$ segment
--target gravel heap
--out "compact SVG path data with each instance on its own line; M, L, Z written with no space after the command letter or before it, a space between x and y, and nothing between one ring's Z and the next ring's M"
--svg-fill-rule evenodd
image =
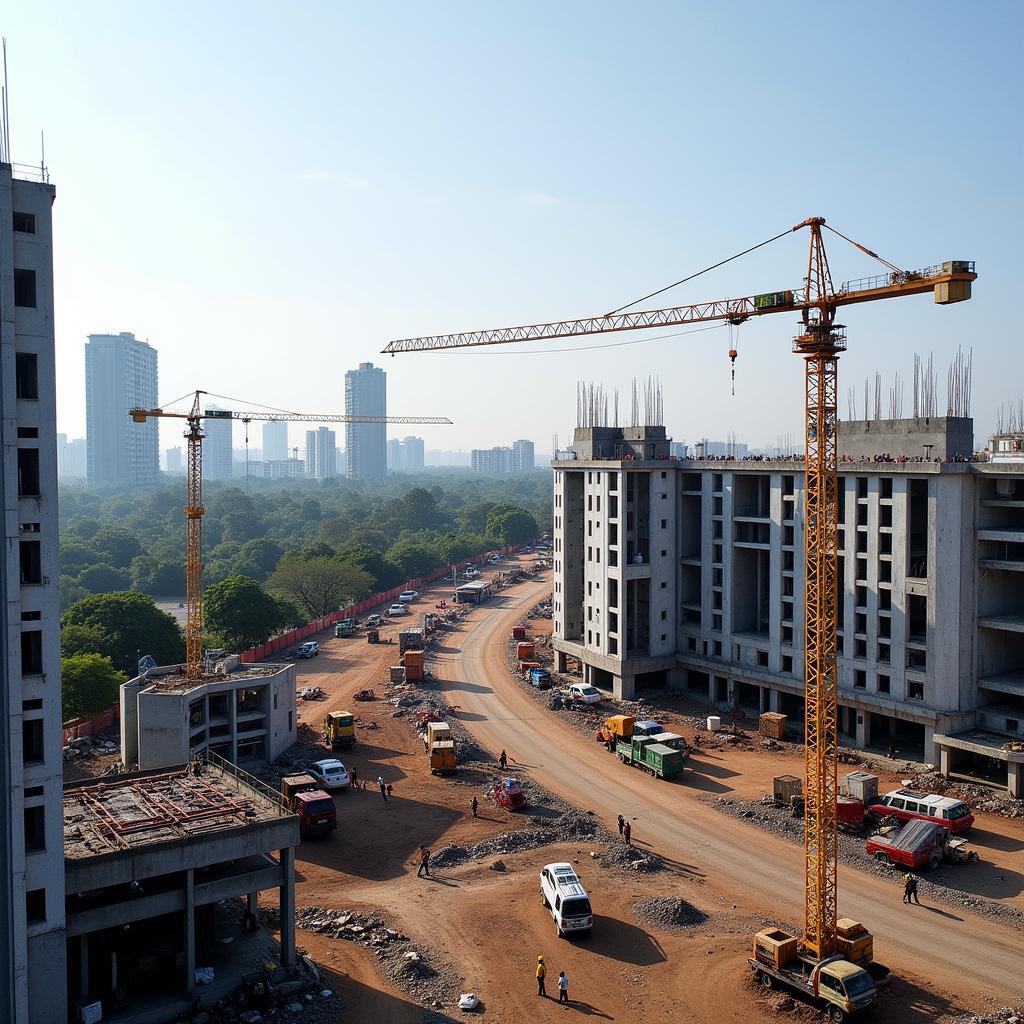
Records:
M1011 818L1024 818L1024 799L1014 799L1007 796L1002 796L983 786L959 782L947 779L935 772L927 772L915 776L912 781L913 788L927 792L945 795L968 802L975 810L979 809Z
M408 936L388 926L382 918L348 911L309 907L298 910L295 921L299 928L336 939L356 942L373 951L387 977L423 1006L440 1010L446 1006L456 1008L461 990L462 979L453 966L440 958L436 952L412 942ZM277 911L267 907L268 913L261 909L261 919L273 919Z
M1007 1006L986 1014L976 1015L969 1014L950 1018L944 1018L945 1024L1024 1024L1024 1007L1019 1006L1015 1008Z
M671 930L685 930L705 923L708 919L708 915L681 898L666 898L644 898L633 904L634 915L642 922Z
M628 847L619 841L612 840L606 844L602 856L603 863L632 872L645 874L660 872L667 869L665 862L657 855L632 846Z
M959 880L970 878L971 865L944 865L939 870L918 876L920 898L937 901L995 919L1014 928L1024 928L1024 911L964 891L956 886ZM797 843L803 843L803 819L793 818L789 809L731 798L717 798L706 802L714 809L786 838ZM891 880L897 886L903 869L898 872L867 857L864 846L868 833L859 835L842 832L838 834L838 855L841 862Z

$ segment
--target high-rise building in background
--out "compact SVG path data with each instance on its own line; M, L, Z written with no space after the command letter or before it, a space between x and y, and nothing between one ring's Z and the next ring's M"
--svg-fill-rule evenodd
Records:
M533 470L535 465L535 447L533 441L522 439L513 442L512 448L513 472L528 472Z
M351 479L382 479L386 474L387 460L385 423L364 424L348 423L346 427L346 475ZM345 411L347 415L372 416L386 416L386 372L367 361L345 374Z
M203 477L205 481L230 481L233 476L233 453L232 449L233 421L229 416L218 417L216 413L225 413L220 407L211 405L204 408L205 417L202 422L205 439L203 443Z
M0 799L0 1020L23 1024L66 1020L64 855L63 847L62 738L57 489L57 456L51 208L56 191L48 183L15 179L10 162L0 162L0 248L5 266L0 279L0 414L5 425L0 487L5 555L0 573ZM100 360L113 379L100 385L95 364L88 364L96 399L102 391L123 415L122 431L112 438L118 460L126 456L127 408L134 396L155 398L155 352L145 346L151 356L153 390L130 391L119 360ZM94 418L98 408L91 397L90 410Z
M183 452L181 447L173 447L165 450L165 472L170 475L182 475L184 471Z
M496 447L491 449L472 449L471 454L471 467L473 472L492 475L506 474L512 472L513 462L513 450L509 447Z
M278 420L265 422L262 427L262 460L267 461L285 461L289 458L288 447L288 424L284 421Z
M156 350L129 332L117 334L90 334L85 347L86 367L87 475L89 485L122 484L135 488L153 487L157 483L159 466L158 421L155 417L138 424L130 419L129 410L134 407L155 408L158 403L158 370Z
M316 430L316 454L315 475L318 480L330 479L336 476L336 434L334 430L321 426Z
M305 448L304 457L305 475L308 477L315 477L316 458L317 436L316 430L307 430L305 433Z
M423 439L415 436L408 436L403 439L392 438L387 441L387 468L390 473L410 473L422 471L424 467L424 456L425 452Z

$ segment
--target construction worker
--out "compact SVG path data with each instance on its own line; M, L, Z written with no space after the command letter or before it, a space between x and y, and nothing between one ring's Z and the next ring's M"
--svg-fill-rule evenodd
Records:
M626 823L623 815L619 814L617 819L618 831L620 837L623 836L624 828Z
M918 884L916 876L911 876L910 880L908 904L911 898L916 905L920 906L920 902L918 898Z
M503 749L500 754L499 759L499 763L503 771L506 770L507 766L508 758L505 750Z
M478 816L478 798L474 795L471 802L472 816L477 819Z
M558 979L559 999L559 1003L564 1003L568 1004L568 980L564 971L561 971Z
M351 788L356 791L359 788L358 783L358 773L356 768L352 767L350 771L350 776Z
M910 873L906 872L903 877L904 892L903 893L903 903L908 904L911 902L911 890L913 883L913 879Z
M386 784L383 776L379 776L377 782L378 786L384 802L387 802L388 798L386 788Z
M538 988L538 996L546 997L545 984L546 969L543 955L538 955L537 959L536 976Z
M625 846L631 846L631 826L629 822L625 820L622 831Z
M430 851L424 846L420 844L419 851L419 866L417 872L417 877L421 877L425 873L427 877L430 877L429 865Z

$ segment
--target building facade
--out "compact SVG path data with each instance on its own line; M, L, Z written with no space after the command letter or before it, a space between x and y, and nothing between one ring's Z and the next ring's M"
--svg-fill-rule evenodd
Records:
M387 467L387 450L386 427L385 423L347 423L346 428L346 474L349 479L377 480L385 478ZM345 413L351 416L386 416L386 372L366 361L345 374Z
M215 405L205 407L202 428L205 436L202 455L203 465L202 469L204 481L230 481L233 477L234 456L232 447L233 433L233 421L227 411Z
M288 444L288 423L282 420L264 422L262 426L262 460L267 461L283 461L289 459Z
M3 508L4 554L0 579L0 611L3 641L0 645L0 700L5 722L0 741L0 1019L18 1024L38 1024L66 1019L64 869L62 826L62 743L56 421L52 228L51 209L56 190L47 183L14 178L10 164L0 164L0 405L3 436L0 504Z
M491 475L500 475L512 472L513 462L513 452L511 447L497 447L489 449L472 449L470 463L472 472Z
M158 403L158 362L156 350L130 332L115 334L89 334L85 349L86 379L86 403L87 477L89 486L121 484L137 488L153 487L157 484L159 467L158 420L150 417L143 423L133 422L128 415L131 408L155 408Z
M387 467L389 472L396 473L413 473L422 471L424 467L425 448L423 439L415 436L408 436L403 439L392 438L387 441Z
M512 448L512 472L531 472L535 467L535 449L534 442L526 439L522 439L513 441Z
M573 460L554 462L554 642L560 664L569 656L580 659L588 682L628 698L644 688L673 687L714 704L786 714L799 721L803 715L804 482L802 461L670 460L663 427L578 429ZM929 420L840 424L839 560L839 733L849 745L887 749L891 742L904 754L980 772L995 760L1004 764L1011 790L1021 789L1024 757L1003 746L1024 737L1024 464L955 461L971 447L971 420Z

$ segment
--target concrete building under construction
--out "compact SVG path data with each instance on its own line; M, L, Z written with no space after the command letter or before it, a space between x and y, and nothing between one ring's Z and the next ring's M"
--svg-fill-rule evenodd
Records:
M294 925L294 851L299 841L298 823L273 792L215 757L168 771L133 774L66 786L64 793L65 897L67 948L67 989L71 1018L156 1024L217 1002L238 987L243 974L269 962L278 981L293 975L296 964ZM277 890L280 919L280 944L258 930L257 897L264 890Z
M803 460L672 460L663 426L578 428L570 458L554 461L554 645L561 668L569 656L581 661L587 681L624 698L649 688L675 688L716 705L786 713L798 721L803 715ZM974 425L969 418L913 418L840 423L839 576L839 726L843 742L862 747L888 748L941 763L943 771L998 774L1019 795L1024 787L1024 754L1013 749L1024 734L1024 461L971 461Z
M295 666L288 664L241 664L235 655L218 662L213 672L199 680L188 681L181 666L156 667L122 685L120 693L122 759L129 765L137 765L140 770L158 769L184 763L209 750L235 764L256 764L272 762L297 741Z

